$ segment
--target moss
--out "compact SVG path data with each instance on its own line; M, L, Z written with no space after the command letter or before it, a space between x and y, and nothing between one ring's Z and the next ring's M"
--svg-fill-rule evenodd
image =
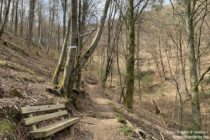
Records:
M39 83L44 83L46 81L44 79L38 76L37 78L36 76L36 81Z
M120 126L120 132L126 136L131 137L133 136L133 132L130 127L129 127L125 125L124 124L121 128Z
M0 66L5 66L6 65L6 61L0 61Z
M46 81L44 79L39 76L33 75L27 74L29 73L20 72L18 76L19 79L24 82L39 83L43 83Z
M7 119L4 119L0 120L0 125L1 123L0 128L0 139L3 138L5 138L11 140L15 140L16 138L16 131L15 127L16 128L14 123Z

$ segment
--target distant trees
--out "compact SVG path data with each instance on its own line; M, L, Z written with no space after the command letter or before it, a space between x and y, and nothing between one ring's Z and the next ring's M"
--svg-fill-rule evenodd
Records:
M189 69L190 89L188 90L186 79L186 76L183 62L181 62L182 70L182 75L184 79L185 90L189 97L191 101L192 119L192 129L195 130L201 130L202 128L202 120L200 106L200 96L202 88L202 79L203 81L205 75L210 71L210 67L208 67L202 74L201 71L201 65L200 61L202 56L206 51L201 52L201 45L205 38L203 36L205 24L205 22L208 27L208 23L205 21L208 13L208 9L210 5L210 4L207 0L197 1L186 0L182 1L179 1L171 2L174 12L177 16L180 21L184 21L183 23L186 35L187 53L188 63ZM180 56L180 59L182 59L182 56ZM182 25L179 26L182 28ZM182 42L179 43L182 45Z
M5 11L4 15L4 19L2 25L1 23L0 32L0 36L1 38L4 32L5 28L5 27L8 21L9 10L10 8L11 0L6 1L8 2L4 1L5 3L5 10L3 11ZM3 4L3 1L2 2Z

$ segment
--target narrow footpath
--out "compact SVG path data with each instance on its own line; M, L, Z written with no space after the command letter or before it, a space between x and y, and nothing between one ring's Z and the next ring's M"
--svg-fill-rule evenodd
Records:
M90 99L94 102L94 112L92 112L93 116L86 116L82 117L80 126L79 127L80 134L79 135L75 134L74 136L66 136L65 140L92 140L127 140L129 139L120 132L120 127L122 127L122 125L118 120L117 115L114 111L112 107L111 102L103 93L101 88L96 85L87 85L86 90L86 91L89 95Z

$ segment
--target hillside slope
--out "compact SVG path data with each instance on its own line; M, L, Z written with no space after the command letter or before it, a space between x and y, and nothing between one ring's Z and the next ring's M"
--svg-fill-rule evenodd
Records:
M15 122L17 126L21 126L19 111L19 107L27 105L44 104L60 103L64 101L62 98L53 95L49 93L44 89L49 86L49 82L51 78L52 73L57 61L55 56L53 54L47 55L44 50L32 44L30 51L29 52L26 40L12 36L9 34L5 34L0 42L0 119L1 123L5 121L4 119L6 118ZM20 131L18 135L23 136L25 132ZM2 129L0 127L0 132ZM24 128L19 129L25 129ZM1 131L0 134L1 137Z

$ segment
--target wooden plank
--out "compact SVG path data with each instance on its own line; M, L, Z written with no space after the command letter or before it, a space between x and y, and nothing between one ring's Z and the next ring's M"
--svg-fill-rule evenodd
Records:
M59 109L64 108L65 108L65 105L63 104L58 104L56 105L49 105L35 106L30 106L22 107L21 110L21 114L26 114L36 112L46 111Z
M24 120L26 125L28 125L32 124L46 120L47 120L61 116L69 114L68 113L65 109L64 111L60 111L52 113L41 115L28 118L25 118Z
M35 138L40 138L47 137L66 128L78 122L79 122L79 118L70 118L68 119L67 119L63 121L58 122L54 124L44 127L38 129L34 131L31 131L30 134Z

